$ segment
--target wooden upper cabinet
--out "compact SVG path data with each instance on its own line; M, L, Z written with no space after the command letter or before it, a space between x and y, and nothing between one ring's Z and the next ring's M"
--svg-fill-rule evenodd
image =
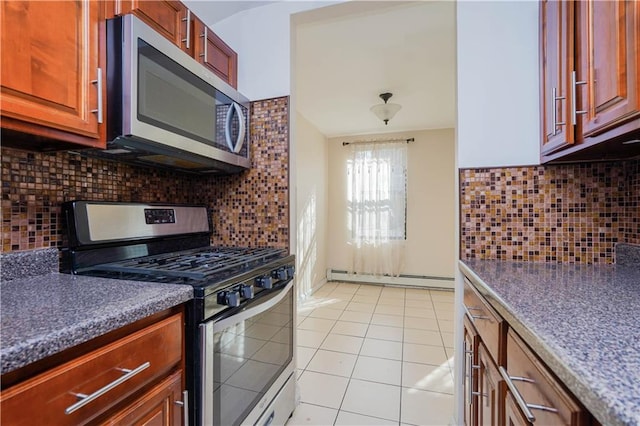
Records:
M84 1L1 1L1 97L0 104L2 128L90 146L103 147L105 142L100 140L100 116L105 110L105 93L104 76L101 66L100 37L103 26L102 2Z
M116 16L130 13L138 17L180 48L191 55L193 50L192 18L189 9L179 1L165 0L167 1L145 0L115 0L113 7L113 14Z
M574 40L573 15L574 11L571 2L543 0L540 4L540 18L542 29L540 33L541 59L541 92L542 154L550 153L574 143L574 130L571 124L571 107L573 100L572 93L570 89L570 75L574 65Z
M178 1L138 0L112 0L107 15L111 17L131 13L138 17L214 73L233 87L237 89L237 54L220 38L188 9L185 5Z
M595 135L615 126L640 116L640 86L638 74L640 66L640 4L637 0L623 1L605 1L583 0L576 3L577 32L579 41L577 77L580 82L578 88L580 97L579 110L583 110L583 136Z
M640 139L640 41L640 3L636 0L613 0L609 1L589 0L574 1L566 0L545 0L540 3L540 48L541 122L542 126L541 159L545 162L561 159L571 161L600 160L635 157L640 154L640 144L624 144L631 140Z
M237 89L237 54L232 49L198 18L194 18L194 31L195 59L205 66L233 87Z

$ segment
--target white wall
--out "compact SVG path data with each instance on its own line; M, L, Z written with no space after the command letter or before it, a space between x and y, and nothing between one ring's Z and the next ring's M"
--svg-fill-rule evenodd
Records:
M457 3L457 100L458 164L459 168L525 165L539 164L539 116L538 1L461 1Z
M328 159L326 138L309 122L301 114L296 114L295 138L296 146L295 162L297 173L295 187L297 195L296 208L296 216L297 220L296 229L296 253L298 297L303 298L309 295L316 289L326 282L327 224L328 207L327 198L327 175Z
M238 90L251 100L258 100L290 95L291 88L290 79L290 41L291 37L290 30L291 15L296 13L321 7L336 3L336 1L281 1L241 12L212 25L212 29L238 54Z
M539 28L538 1L491 1L457 1L457 136L457 167L462 168L526 165L539 164L539 62L538 46ZM456 345L454 378L455 414L454 424L461 424L464 417L464 409L462 380L464 376L462 361L464 355L462 345ZM455 342L462 342L462 317L463 284L461 271L456 270L455 321ZM456 212L460 205L456 200Z
M346 164L350 151L348 147L342 146L342 142L356 139L405 138L415 137L415 142L410 143L408 149L408 174L406 264L402 274L422 275L453 278L456 258L454 253L456 220L455 211L456 190L454 181L455 175L455 149L453 129L417 131L402 133L343 138L329 138L329 199L328 246L331 250L327 257L327 268L350 271L351 267L348 252L348 232L345 214L347 207L346 184Z

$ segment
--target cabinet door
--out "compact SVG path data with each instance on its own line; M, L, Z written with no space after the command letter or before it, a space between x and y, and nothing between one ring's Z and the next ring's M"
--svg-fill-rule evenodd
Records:
M504 350L504 339L506 327L504 319L499 315L473 287L473 286L466 278L464 284L463 299L464 307L467 312L466 316L477 331L480 339L494 361L500 364L503 362Z
M99 28L102 17L102 4L95 1L2 1L1 6L1 69L2 81L0 107L4 127L24 132L95 146L103 146L99 140L99 110L104 110L98 101L104 99L98 92L102 85L98 83L102 72L99 68ZM72 134L67 138L60 131ZM87 138L79 139L72 135L79 135Z
M573 144L575 140L571 113L572 109L571 72L574 68L574 16L573 2L563 0L557 1L545 0L540 3L541 38L540 42L541 52L541 107L542 139L541 154L548 154Z
M577 79L585 83L577 86L579 97L578 109L583 111L583 136L592 136L640 116L640 86L638 75L640 64L640 4L637 0L621 1L605 1L585 0L576 2L578 60Z
M511 378L514 387L513 393L518 392L535 417L535 424L541 424L545 425L560 424L577 426L588 424L589 415L582 406L562 385L548 370L545 366L519 337L510 330L507 337L507 373Z
M192 29L192 23L190 11L180 1L136 0L115 0L115 14L119 15L131 13L138 17L180 48L191 55L193 50Z
M505 426L527 426L531 425L518 408L516 403L511 393L507 391L505 399Z
M209 69L230 85L235 88L237 87L237 54L231 48L200 20L196 18L194 20L194 35L195 57L198 61Z
M480 342L478 348L478 389L479 393L478 398L478 425L488 426L503 425L503 417L501 381L501 377L497 367L491 358L483 342Z
M165 319L89 353L65 363L0 392L1 424L30 426L54 424L58 426L84 424L106 412L131 397L135 397L137 392L163 377L182 361L183 339L182 331L183 319L181 313ZM38 410L32 409L34 401L38 401Z
M183 424L182 401L183 377L182 370L180 370L168 377L121 411L117 412L104 421L100 421L99 424L107 425L148 426L175 426Z
M464 350L463 366L464 370L464 384L463 382L465 419L464 425L473 426L477 425L477 398L478 390L477 386L478 380L478 369L475 367L477 363L479 336L467 317L465 316L463 322Z

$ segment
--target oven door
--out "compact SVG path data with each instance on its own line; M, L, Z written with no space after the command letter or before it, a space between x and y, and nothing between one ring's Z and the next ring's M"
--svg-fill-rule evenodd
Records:
M294 281L290 280L285 287L260 298L238 313L218 321L212 320L201 325L203 369L202 376L202 425L228 426L254 423L294 372Z

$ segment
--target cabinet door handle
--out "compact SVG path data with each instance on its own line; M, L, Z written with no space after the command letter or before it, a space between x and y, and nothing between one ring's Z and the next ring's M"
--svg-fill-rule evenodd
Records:
M553 112L552 116L553 128L554 135L558 134L557 127L566 125L566 121L558 121L557 115L557 111L556 102L567 98L564 96L557 96L557 89L554 87L552 90L552 97L553 99L552 104Z
M117 369L126 374L101 388L89 395L78 393L72 393L80 400L65 409L65 414L69 415L110 391L114 388L135 376L150 366L150 362L146 362L133 370L121 368Z
M585 114L588 112L585 110L577 110L577 85L586 85L588 81L576 81L576 71L573 71L571 76L572 78L571 85L572 83L572 124L576 126L577 120L577 114Z
M91 110L91 112L97 114L97 120L99 124L103 124L103 103L102 84L103 86L102 72L101 68L97 68L96 80L92 80L91 83L97 85L97 109Z
M191 14L190 9L187 9L187 13L185 18L182 19L183 22L186 22L186 38L181 40L186 44L186 49L190 49L190 30L191 24L190 26L191 18Z
M240 105L234 102L229 106L226 117L225 134L226 141L231 153L239 153L245 141L245 135L246 129L245 122L245 118ZM237 115L239 124L238 135L235 141L232 140L232 118L235 113Z
M189 426L189 409L188 394L188 390L183 390L182 393L182 401L175 401L174 403L177 405L182 407L183 411L183 425L185 426Z
M515 386L511 378L508 373L504 368L505 367L500 366L499 371L504 381L506 382L507 386L514 397L518 405L524 414L528 421L532 423L535 421L535 417L526 403L518 390Z
M203 53L199 54L201 55L199 56L204 58L204 62L207 63L208 61L208 57L207 52L208 48L207 44L208 36L208 27L205 26L204 29L203 33L199 36L203 38Z
M464 343L464 352L468 357L467 364L468 362L468 374L469 380L468 399L470 403L473 396L481 396L481 393L478 391L473 391L473 370L476 370L480 369L480 365L473 365L473 358L474 350L468 350L466 344L466 340Z
M502 377L505 381L510 391L516 400L516 401L527 418L532 424L535 420L535 417L531 411L532 409L545 411L549 412L558 413L558 410L552 407L535 404L529 404L525 402L523 397L515 386L513 381L520 381L530 383L536 383L535 381L529 378L516 376L510 376L504 367L500 366L499 370Z
M463 305L466 314L474 323L476 319L483 320L488 320L492 319L488 316L480 315L473 315L470 311L470 309L481 309L479 308L473 308L475 307L469 308L465 306L467 305Z

